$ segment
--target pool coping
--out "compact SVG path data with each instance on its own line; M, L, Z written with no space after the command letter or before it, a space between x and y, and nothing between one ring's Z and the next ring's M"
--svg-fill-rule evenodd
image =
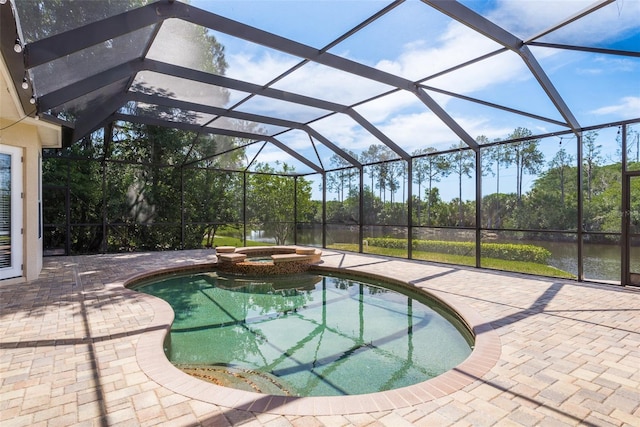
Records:
M312 268L317 272L340 273L386 281L426 294L451 308L475 335L475 345L470 355L461 363L452 369L434 378L409 386L376 393L342 396L295 397L261 394L220 386L190 376L173 365L164 354L163 345L174 318L174 312L168 303L156 297L136 292L127 286L146 279L172 274L216 268L217 263L206 262L157 270L133 275L114 285L125 288L125 292L133 292L150 306L154 314L146 333L141 335L136 348L136 358L141 369L152 380L172 391L190 398L221 406L278 415L319 416L342 415L383 411L403 408L431 401L453 393L479 380L495 366L501 354L501 342L498 334L486 320L475 310L451 296L431 289L427 290L418 283L412 283L396 279L385 275L317 265Z

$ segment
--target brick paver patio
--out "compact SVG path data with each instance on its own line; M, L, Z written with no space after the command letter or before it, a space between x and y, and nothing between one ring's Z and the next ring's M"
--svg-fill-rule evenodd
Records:
M605 285L596 285L369 256L325 251L322 266L362 271L410 282L462 308L489 337L496 337L488 346L476 350L475 361L442 381L400 393L361 398L345 398L322 407L322 400L244 400L244 396L228 389L224 396L212 393L212 386L167 367L159 345L172 316L165 303L123 288L125 279L159 268L187 266L216 260L212 250L47 258L40 279L23 284L0 284L0 424L4 426L132 425L291 426L450 426L537 425L640 426L640 291Z

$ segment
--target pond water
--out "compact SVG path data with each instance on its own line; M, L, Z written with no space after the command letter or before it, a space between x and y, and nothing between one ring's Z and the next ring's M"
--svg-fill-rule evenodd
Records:
M424 296L350 278L304 274L255 278L210 272L169 277L135 287L137 291L151 294L167 300L174 309L175 317L165 351L169 360L187 373L217 384L261 393L303 396L347 395L377 392L419 383L450 370L470 355L472 338L470 333L450 310Z
M583 245L583 266L586 279L612 281L619 282L621 277L621 250L619 246L587 243ZM552 254L549 264L555 267L572 273L577 275L578 271L578 249L576 244L572 243L535 241L530 243L532 244L544 247L549 250ZM630 260L631 262L632 271L640 272L640 258L636 257Z
M619 282L621 277L621 250L619 246L615 245L584 243L583 248L583 255L584 261L583 266L586 279ZM544 247L552 253L548 264L552 266L576 275L578 274L578 253L577 244L570 242L552 242L539 240L531 241L513 241L503 240L506 242L528 244ZM425 230L442 234L433 236L427 235L419 238L430 238L438 240L462 240L473 241L475 237L472 231L461 231L468 234L465 239L456 238L456 232L449 230L433 230ZM640 272L640 238L635 238L630 261L632 272ZM357 234L353 231L340 230L333 231L332 237L337 241L351 242ZM251 236L264 241L268 240L263 231L257 231ZM393 237L406 238L404 228ZM381 235L394 235L386 228ZM313 244L313 242L301 242L299 244Z

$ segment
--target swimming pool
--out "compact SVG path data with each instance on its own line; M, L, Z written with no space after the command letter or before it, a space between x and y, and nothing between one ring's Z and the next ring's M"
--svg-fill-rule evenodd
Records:
M472 349L472 335L449 309L418 293L377 282L366 283L361 279L332 275L302 274L253 278L212 271L156 278L153 282L137 285L135 289L161 298L170 303L175 313L175 319L165 345L165 353L171 362L189 374L216 384L261 393L300 396L327 396L361 394L393 389L425 381L451 369L468 357Z

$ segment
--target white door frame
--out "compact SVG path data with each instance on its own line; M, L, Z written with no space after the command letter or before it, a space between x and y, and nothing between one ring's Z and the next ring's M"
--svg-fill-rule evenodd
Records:
M23 276L23 237L22 233L23 229L23 197L22 149L18 147L11 147L4 144L0 146L0 154L10 156L10 171L11 182L10 213L11 217L10 230L10 265L7 267L0 267L0 280Z
M637 213L631 211L632 201L632 188L631 184L632 180L640 180L640 171L631 171L624 174L623 179L623 204L622 208L623 214L622 245L622 284L630 286L640 286L640 271L634 271L631 261L631 254L636 252L632 247L632 242L639 233L631 228L632 215Z

